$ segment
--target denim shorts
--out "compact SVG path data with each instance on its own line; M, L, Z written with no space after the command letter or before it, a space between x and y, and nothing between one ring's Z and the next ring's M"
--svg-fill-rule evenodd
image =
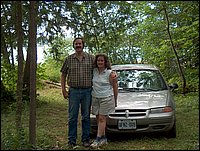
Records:
M92 111L91 109L92 114L97 115L101 114L102 115L107 115L115 111L115 107L114 96L108 96L110 97L102 98L98 98L92 97Z

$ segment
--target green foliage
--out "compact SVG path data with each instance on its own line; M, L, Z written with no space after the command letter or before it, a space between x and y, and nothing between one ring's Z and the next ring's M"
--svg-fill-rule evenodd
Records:
M55 37L52 42L53 43L48 46L50 47L45 50L45 57L44 55L45 61L49 59L49 58L57 61L58 62L62 62L65 57L70 53L73 51L72 41L71 39L67 39L63 37L60 34L56 36Z
M188 93L191 92L199 92L199 76L197 72L199 70L195 68L190 67L192 68L185 69L184 74L185 72L185 77L187 80L186 84L186 88ZM169 75L165 77L167 77L167 80L169 84L176 83L180 86L179 87L177 90L174 91L181 93L183 87L182 86L182 80L178 74L178 72L174 73L171 76L170 72L165 74Z
M2 112L6 111L9 106L11 106L12 103L15 102L15 98L17 78L17 72L13 66L9 64L4 64L6 63L0 62L2 63L1 68L1 110Z
M186 71L194 67L199 67L199 3L195 1L123 1L61 1L53 2L39 1L38 16L42 16L38 20L38 31L37 40L39 44L47 44L51 47L46 52L46 58L45 63L49 58L63 63L65 57L69 55L73 51L72 44L72 40L66 41L64 29L72 29L73 37L83 36L86 42L86 50L93 54L103 52L107 54L113 64L136 63L149 63L157 65L164 74L167 79L171 79L175 76L180 76L175 53L172 47L167 29L167 20L164 10L166 9L169 21L169 29L176 52L182 68ZM2 50L6 50L6 45L9 49L6 51L14 50L16 46L16 33L14 28L14 13L15 3L4 1L1 3L2 9L2 32L2 42L5 43ZM27 25L29 16L27 12L29 2L23 1L23 25ZM49 80L58 81L58 75L52 71L51 71ZM24 38L24 46L28 46L27 29L23 28L25 37ZM197 85L192 83L193 82L192 77L186 75L186 82L190 85ZM11 85L9 78L14 76L10 76L6 80L6 85ZM199 71L194 69L192 72L195 76ZM48 66L55 67L50 64L55 62L50 61ZM10 29L14 29L13 33ZM9 68L5 68L9 71ZM189 74L184 72L183 74Z
M48 78L48 77L45 73L46 68L45 67L44 63L40 63L38 64L37 65L37 69L36 73L37 79L36 78L37 85L37 89L44 87L43 86L43 82L41 81L49 79Z
M2 62L0 63L2 63L1 68L1 80L3 84L7 91L13 94L14 92L15 94L17 83L17 68L15 65L14 67L10 64L6 64Z
M189 92L199 92L199 74L200 73L196 72L200 70L198 68L190 67L191 68L186 68L185 72L186 76L187 82L186 86Z
M64 37L58 36L53 40L52 46L51 44L48 49L45 50L45 63L42 65L45 71L44 73L46 76L48 80L55 82L59 82L60 80L60 71L61 67L64 62L64 59L69 55L67 54L72 53L73 49L72 44L72 40L63 38Z
M44 80L48 79L47 78L47 74L46 76L45 71L46 70L45 65L42 64L44 63L41 63L37 64L37 74L36 72L37 76L37 79Z
M29 149L28 141L27 136L28 136L27 131L25 131L22 127L17 134L16 130L15 125L15 124L13 121L12 123L6 124L4 128L4 129L3 133L1 130L1 139L2 137L1 142L2 146L1 147L1 151L2 149L5 150L22 150L26 148L27 149Z
M52 58L50 58L44 63L42 64L44 65L42 65L45 70L44 71L45 79L55 82L60 82L60 71L62 63L57 61Z
M36 142L37 140L37 144L39 144L36 148L43 150L48 150L52 148L53 147L49 144L53 144L52 139L52 138L47 137L48 135L48 131L45 130L47 129L42 129L42 128L38 130L37 133L37 137L38 135Z
M199 39L199 18L198 14L199 8L197 3L193 2L164 2L141 2L137 7L140 11L139 19L139 23L135 31L138 37L139 37L137 43L140 48L141 52L142 63L150 63L155 65L160 68L161 72L163 73L167 80L171 82L175 81L180 85L179 90L182 91L182 86L183 81L181 80L180 71L178 67L178 61L175 56L175 53L172 48L167 30L167 26L166 17L162 8L165 7L167 12L170 26L169 30L171 34L174 47L177 53L181 68L183 69L183 73L186 79L186 90L191 91L198 90L198 84L199 78L195 75L198 75L199 61L199 41L196 39Z
M177 125L177 139L168 139L159 135L148 134L138 135L116 135L108 137L108 145L104 146L99 149L103 150L139 150L143 149L148 150L165 150L166 148L169 150L196 150L198 146L199 138L199 93L189 93L185 95L174 93L176 105ZM43 89L39 90L39 93L37 105L37 114L36 145L35 149L44 150L51 150L55 145L57 140L60 145L60 149L64 150L68 149L67 146L67 134L68 130L67 126L68 110L67 111L68 102L65 98L64 100L60 89L51 89L46 87ZM24 127L22 131L22 136L18 138L17 134L15 130L15 113L12 111L8 113L1 113L1 150L10 150L19 149L26 150L31 149L27 142L28 136L29 111L28 109L23 112L22 120ZM78 132L77 141L78 145L81 144L81 118L79 115L78 126ZM80 145L80 150L88 150L88 148L85 148ZM19 146L19 140L22 140L22 142ZM93 141L94 137L91 137L91 141Z
M176 95L176 98L175 98L177 106L177 111L188 112L196 110L199 110L199 98L196 92L190 92L192 93L188 93L187 95Z
M44 72L48 80L55 82L59 82L60 80L60 75L61 63L56 61L57 60L52 59L48 59L48 61L46 61L43 65L45 68L45 72Z

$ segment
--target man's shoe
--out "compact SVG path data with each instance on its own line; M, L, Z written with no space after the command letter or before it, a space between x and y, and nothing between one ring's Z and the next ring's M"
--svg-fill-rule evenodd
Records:
M69 143L68 146L69 149L75 149L79 147L79 146L74 143Z
M90 143L85 141L86 142L84 142L81 144L85 147L89 147L90 145Z

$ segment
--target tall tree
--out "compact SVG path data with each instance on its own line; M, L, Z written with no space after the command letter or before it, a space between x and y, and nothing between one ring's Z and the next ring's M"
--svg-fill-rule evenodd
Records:
M30 1L29 21L29 37L30 43L29 41L30 47L29 45L30 51L30 110L29 129L29 141L32 146L35 146L36 140L36 78L37 60L37 45L36 41L37 29L37 16L38 2L36 1Z
M166 17L167 27L167 32L169 36L170 42L176 58L178 66L180 73L180 75L182 79L183 84L182 89L182 93L185 94L186 90L186 80L181 66L180 63L179 57L175 48L172 38L170 31L170 24L167 11L166 4L167 3L163 3L163 9Z
M18 62L18 72L17 89L17 96L16 94L17 101L16 118L16 123L18 133L22 126L21 122L22 108L22 96L23 78L23 53L22 49L23 43L23 38L22 21L22 6L21 1L17 1L16 4L16 23L17 41L17 48L18 56L17 54Z

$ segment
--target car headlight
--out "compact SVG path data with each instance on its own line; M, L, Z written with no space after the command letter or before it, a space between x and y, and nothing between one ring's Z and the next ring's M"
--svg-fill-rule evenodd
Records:
M154 114L155 113L162 113L171 112L174 110L170 107L168 106L166 107L158 108L154 108L150 110L150 113Z

